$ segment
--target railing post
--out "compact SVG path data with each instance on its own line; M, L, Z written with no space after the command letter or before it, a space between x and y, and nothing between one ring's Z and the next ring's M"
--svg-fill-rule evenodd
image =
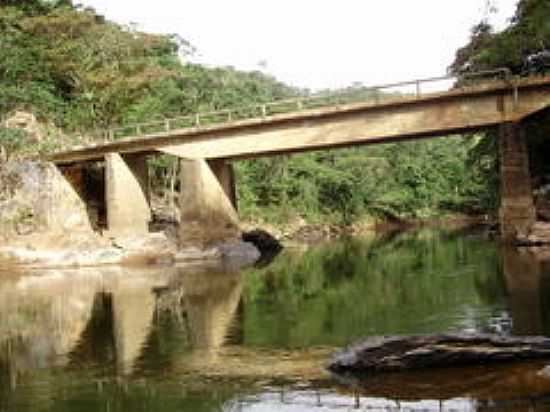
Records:
M267 109L265 104L263 105L261 105L261 109L262 117L267 117Z
M198 114L195 114L195 124L196 126L200 126L200 114L196 113Z
M136 128L136 135L139 136L142 134L142 130L140 125L137 125Z
M231 110L228 110L227 115L227 121L230 122L232 121L232 114Z
M300 99L296 101L297 105L297 109L300 110L304 109L303 108L303 103L301 99Z
M169 132L170 130L170 121L171 120L167 119L165 121L165 128L166 132Z
M421 94L421 85L419 80L417 80L415 81L416 89L416 97L419 98Z

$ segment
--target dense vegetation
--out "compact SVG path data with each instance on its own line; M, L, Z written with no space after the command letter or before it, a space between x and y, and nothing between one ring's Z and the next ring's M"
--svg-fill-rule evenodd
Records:
M470 71L487 70L506 67L516 76L538 75L550 72L550 2L543 0L519 0L515 14L508 28L501 32L495 33L492 27L484 21L473 28L469 43L457 51L455 60L450 68L455 74ZM526 122L526 132L530 154L531 169L536 187L550 183L550 164L547 159L550 154L550 142L547 138L550 134L550 114L548 110ZM485 162L496 163L495 139L495 132L485 134L479 145L471 155L472 162L481 159Z
M35 143L32 150L41 151L73 142L60 134L88 133L92 130L207 110L215 110L275 100L308 92L287 86L259 72L242 72L229 68L209 68L184 62L193 47L177 36L163 36L144 33L108 21L93 10L74 6L70 0L0 0L0 117L7 117L16 110L31 111L44 122L56 126L46 139ZM300 215L308 220L332 219L346 224L367 216L390 218L432 217L451 212L489 212L496 206L494 139L456 136L437 140L321 152L240 162L236 163L241 214L247 217L283 220ZM547 50L550 38L548 1L522 0L510 29L495 35L485 22L474 29L470 44L459 51L452 71L507 66L517 72L539 70L537 53ZM29 150L29 145L21 131L0 126L0 146L7 155L22 149ZM169 185L168 174L175 172L175 160L165 157L152 162L158 185ZM542 162L534 161L537 170L549 167Z

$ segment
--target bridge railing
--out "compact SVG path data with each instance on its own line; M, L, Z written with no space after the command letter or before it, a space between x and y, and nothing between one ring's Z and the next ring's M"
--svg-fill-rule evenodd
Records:
M511 79L511 73L507 68L462 74L425 78L373 86L354 86L338 91L324 92L265 103L239 107L224 110L191 114L144 123L120 126L86 134L95 141L106 143L124 138L140 138L178 131L185 129L200 128L251 119L265 119L278 115L323 108L336 107L343 104L364 103L380 104L398 100L419 98L429 93L434 93L434 84L442 82L446 83L446 91L456 86L460 87L480 78L507 80Z

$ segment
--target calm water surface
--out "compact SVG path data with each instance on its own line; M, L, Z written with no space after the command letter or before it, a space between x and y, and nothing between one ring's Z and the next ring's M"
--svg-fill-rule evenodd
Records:
M306 248L289 248L267 266L241 271L203 267L140 269L102 268L17 274L5 270L0 273L0 411L338 411L343 410L390 411L550 411L550 378L540 373L545 363L430 371L382 376L363 382L342 381L326 373L323 366L333 350L367 336L391 334L414 334L447 331L497 332L507 334L539 334L550 336L550 268L524 253L500 249L496 244L475 233L425 230L414 232L337 241Z

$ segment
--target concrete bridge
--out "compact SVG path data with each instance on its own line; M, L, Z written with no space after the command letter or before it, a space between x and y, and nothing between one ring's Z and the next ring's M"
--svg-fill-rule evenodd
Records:
M52 154L48 159L73 176L90 162L105 162L105 191L108 231L114 235L145 233L151 218L146 157L162 153L180 157L181 209L180 238L182 245L202 239L206 244L238 232L237 202L235 195L235 180L230 161L234 160L358 145L375 144L441 136L496 127L500 128L499 151L502 183L501 224L505 238L528 231L535 218L526 145L522 124L526 119L550 106L550 76L518 79L506 75L501 78L440 92L422 93L421 86L433 81L447 80L445 77L401 83L389 86L413 86L416 91L410 94L389 94L383 92L388 86L363 89L363 94L322 96L285 101L222 112L201 114L103 132L102 142Z

